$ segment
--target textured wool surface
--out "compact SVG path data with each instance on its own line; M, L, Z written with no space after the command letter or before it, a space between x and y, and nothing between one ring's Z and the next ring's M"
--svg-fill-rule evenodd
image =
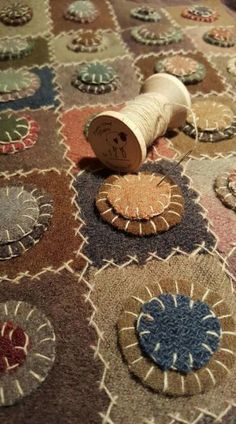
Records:
M68 49L67 45L73 36L77 36L75 31L69 33L63 33L58 36L52 40L53 46L55 52L56 60L60 63L67 63L88 61L97 60L102 60L115 58L118 56L123 56L126 54L126 50L121 40L114 31L107 30L102 32L102 40L101 45L106 47L100 51L90 52L75 52L69 49Z
M33 16L31 20L26 24L21 26L13 27L15 26L5 25L0 22L0 37L4 37L9 36L11 37L16 35L16 30L18 36L39 35L48 32L50 27L49 18L47 12L48 4L48 0L43 0L39 2L38 0L27 0L22 2L33 8ZM9 0L1 0L0 9L1 9L5 6L9 6Z
M113 18L110 12L108 5L105 0L93 0L93 3L98 10L99 14L97 18L92 22L88 23L80 23L66 19L65 19L63 15L67 8L72 2L71 0L60 0L60 3L56 0L50 0L51 13L52 13L54 29L54 33L57 34L63 31L75 30L83 28L90 29L95 29L99 28L108 29L115 29L115 23Z
M159 257L166 258L177 247L188 253L190 253L199 247L202 242L211 250L215 244L215 238L207 229L207 224L202 215L202 209L199 204L194 203L197 197L197 193L188 188L188 180L185 176L181 177L181 168L179 167L172 171L173 163L164 160L155 164L144 165L141 170L150 172L163 173L168 172L173 180L180 185L184 198L185 206L185 211L183 219L179 225L160 235L151 236L145 238L145 245L142 239L137 239L137 237L124 234L112 228L110 225L103 222L95 208L94 202L97 192L105 177L109 175L106 171L95 173L86 172L80 175L75 183L75 187L78 192L78 203L81 209L81 214L82 218L87 224L83 231L84 235L89 236L89 244L86 245L85 252L95 265L100 267L104 264L104 260L109 260L113 259L116 263L126 262L130 256L136 255L141 263L145 263L151 252L155 252Z
M220 15L214 22L201 22L190 19L185 18L181 16L181 12L186 8L184 4L177 6L172 6L165 8L171 18L175 20L181 27L195 27L199 28L203 27L206 31L208 27L214 26L229 25L234 25L234 18L230 15L228 11L226 11L219 1L213 0L205 0L202 4L206 7L208 7L216 11ZM199 4L196 1L195 4ZM199 50L201 50L198 45Z
M203 142L199 141L196 145L195 139L191 137L186 135L183 131L179 130L175 130L166 134L177 151L182 154L186 153L189 149L193 149L191 153L190 152L190 157L198 159L202 157L206 157L211 158L218 157L227 156L235 151L235 146L236 136L230 139L223 140L218 142ZM235 113L236 109L233 100L230 96L222 95L215 95L213 94L208 97L208 100L217 101L222 103L231 108ZM194 97L194 101L197 101L198 98L200 99L203 97Z
M60 66L58 69L58 77L57 81L63 90L63 96L64 108L71 108L75 104L82 106L94 105L107 104L105 105L122 103L127 100L134 97L139 94L140 87L140 83L131 59L127 57L124 58L118 58L113 61L107 61L101 62L105 65L111 66L116 73L120 81L120 84L117 90L103 94L101 96L84 93L72 86L71 81L79 66L80 65L72 65Z
M54 83L53 85L54 71L46 65L42 68L29 68L29 70L36 74L40 80L40 88L36 91L34 95L24 98L10 102L0 103L0 111L8 109L9 107L15 110L30 107L28 108L37 109L44 106L47 107L54 107L59 104L55 98L56 94L56 89Z
M128 46L131 51L135 56L136 57L141 55L150 53L152 52L159 53L163 52L163 46L161 45L145 45L138 42L131 36L131 29L127 29L122 32L122 37L125 42ZM194 45L190 39L187 35L183 34L183 39L180 41L175 43L171 43L167 45L164 46L166 52L184 50L188 51L189 50L194 50ZM171 26L173 25L169 22L170 23L166 23L167 27ZM145 24L146 27L149 24Z
M204 65L206 72L206 74L202 81L192 84L188 84L187 88L192 95L198 92L205 93L215 92L222 93L225 89L224 85L220 77L217 72L208 61L200 52L194 53L188 52L190 53L184 53L184 57L189 57ZM155 55L151 54L150 56L144 56L138 59L135 63L139 67L144 78L145 79L154 73L154 67L156 62L170 57L169 55Z
M26 113L28 115L37 122L40 128L39 131L39 135L36 144L31 148L10 156L1 155L1 171L12 173L20 169L23 169L28 172L34 168L47 168L59 166L61 168L66 168L66 163L63 157L66 148L58 142L58 138L56 132L58 126L56 123L56 116L53 111L37 110L38 111L27 110Z
M235 157L230 157L232 158L219 159L212 161L210 168L207 161L191 161L187 166L186 173L190 176L193 181L193 185L197 190L201 191L201 195L200 202L208 211L207 215L212 224L212 229L219 239L218 244L218 249L222 252L227 253L231 250L231 245L235 242L236 236L236 215L234 211L223 205L216 195L214 188L213 188L216 177L224 172L229 172L235 168Z
M208 56L209 55L215 56L216 55L222 55L222 56L235 54L236 52L236 45L235 45L231 47L221 47L214 45L208 43L203 40L203 36L204 34L208 29L209 25L213 25L211 24L207 24L208 26L207 27L205 23L203 27L199 25L193 28L188 28L186 29L186 33L191 40L193 42L196 49L202 52ZM231 25L233 24L229 24L227 25Z
M91 313L88 303L85 303L84 297L85 287L78 283L78 279L69 272L64 271L60 274L48 273L32 281L25 277L20 284L14 285L10 282L2 280L0 286L0 302L5 302L9 300L22 300L41 310L53 324L56 337L56 355L54 365L46 379L32 395L24 398L19 405L15 405L10 408L0 408L0 420L7 424L17 422L32 423L32 414L34 424L49 423L61 423L70 424L75 422L80 424L89 423L94 424L99 422L99 412L103 412L107 406L107 397L99 388L98 382L101 378L102 374L101 364L93 360L93 353L89 346L95 344L95 334L92 328L88 327L87 318Z
M10 67L15 68L19 68L25 66L32 67L33 65L37 65L39 66L49 62L49 53L48 44L47 40L41 37L37 37L39 38L33 39L33 41L34 45L31 53L25 57L12 59L10 60L2 60L0 63L1 70L6 69Z
M65 262L70 261L70 266L75 270L79 268L80 260L76 253L79 249L81 242L79 235L75 236L75 229L78 225L75 221L73 215L76 211L74 206L71 201L73 194L69 189L70 179L62 173L61 175L54 171L50 171L43 174L33 172L27 176L15 177L8 179L2 177L0 181L1 186L9 185L9 180L13 185L14 181L32 184L44 189L49 193L53 200L54 209L52 221L50 227L38 244L21 256L10 260L0 264L0 274L2 277L6 275L10 278L15 278L18 273L23 273L28 272L29 275L35 275L43 269L50 267L56 269L63 265Z
M236 77L236 76L229 72L228 72L227 67L228 61L233 57L229 52L227 56L217 55L219 56L212 56L211 60L213 64L217 67L219 73L225 78L227 83L230 84L231 91L234 92ZM235 56L235 55L233 56L234 58Z
M135 265L120 269L112 267L98 273L96 268L90 270L89 282L95 286L91 297L97 308L97 322L103 332L103 341L100 346L106 360L111 364L107 377L107 384L110 391L118 396L117 405L113 408L111 416L115 423L127 422L131 424L140 424L153 417L153 422L163 424L170 424L174 416L178 415L183 422L193 422L200 414L199 408L219 416L228 406L227 402L236 396L235 374L236 368L234 368L229 376L224 382L206 393L185 398L170 398L158 395L145 387L129 373L127 365L123 360L121 354L117 349L117 335L116 324L122 311L124 302L129 296L144 287L157 282L160 278L187 279L219 293L228 305L235 317L236 311L236 302L233 296L229 278L222 271L222 266L217 257L209 255L198 255L193 258L176 255L167 262L161 262L151 261L142 268ZM105 318L109 315L109 319Z

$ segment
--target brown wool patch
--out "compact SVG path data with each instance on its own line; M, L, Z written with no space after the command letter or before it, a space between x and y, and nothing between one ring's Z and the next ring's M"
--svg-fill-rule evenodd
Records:
M26 176L16 177L12 177L8 179L1 178L0 187L21 182L24 184L33 184L39 188L44 190L49 194L53 201L53 216L50 226L39 243L19 257L0 263L0 275L4 276L6 275L10 278L14 278L19 274L26 272L30 275L34 275L46 268L51 267L56 269L62 266L66 262L70 262L70 267L77 271L83 265L80 257L75 254L79 250L82 241L78 235L75 235L75 229L78 225L73 216L76 211L75 207L72 202L73 193L68 190L71 182L69 178L64 173L60 174L51 170L50 172L40 173L34 172Z
M132 219L126 218L118 213L110 204L107 197L108 193L107 188L111 185L116 184L117 176L112 176L107 178L101 186L96 199L96 205L100 213L102 219L110 224L119 230L127 232L135 235L142 236L154 234L167 231L167 230L181 222L184 209L184 201L180 188L167 176L164 183L168 184L171 190L171 197L168 205L163 212L148 219L142 220L135 218L132 213ZM122 209L118 209L125 215L127 215L123 204ZM129 196L133 194L129 190ZM135 192L135 199L137 196ZM144 205L147 205L146 201ZM127 189L126 194L127 196Z

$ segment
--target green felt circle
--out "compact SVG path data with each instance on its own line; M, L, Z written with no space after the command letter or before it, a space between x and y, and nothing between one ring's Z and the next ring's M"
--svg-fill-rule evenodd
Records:
M96 62L88 64L87 64L83 66L79 69L78 75L79 79L85 83L89 84L93 84L97 85L102 84L108 84L114 80L115 76L115 72L113 68L102 63Z
M2 113L0 116L0 143L4 142L9 143L9 141L14 141L19 140L23 138L27 135L29 128L29 124L26 118L16 116L15 114Z
M68 14L73 16L83 18L87 18L94 14L97 10L93 3L89 0L77 0L69 5L67 12Z
M31 85L32 81L32 78L30 73L26 71L22 70L20 70L8 69L8 70L0 72L0 92L3 93L9 93L15 91L20 91L27 88Z
M14 38L12 39L4 39L0 40L0 58L1 60L21 57L27 55L32 51L34 44L31 40L18 38Z

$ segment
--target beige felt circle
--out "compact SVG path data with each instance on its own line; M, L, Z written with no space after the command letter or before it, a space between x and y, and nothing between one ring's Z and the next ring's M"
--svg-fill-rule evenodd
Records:
M130 174L122 176L118 176L108 192L107 199L117 213L128 219L143 219L147 220L162 213L168 206L170 202L171 192L171 187L169 182L164 181L160 183L162 176L153 174L140 173L136 174Z
M196 122L198 128L205 131L222 130L228 128L232 124L234 117L234 112L227 106L221 103L209 100L198 100L197 102L193 103L192 108L193 111L196 116ZM190 112L187 117L187 122L194 126L193 116Z
M182 76L189 75L197 71L198 66L198 62L192 59L193 58L186 57L179 55L175 55L175 56L168 58L163 61L165 67L165 71L169 73L173 74L177 76Z
M227 41L229 42L233 40L233 35L232 31L226 28L222 27L216 27L212 29L208 32L208 36L209 35L213 38L220 41Z

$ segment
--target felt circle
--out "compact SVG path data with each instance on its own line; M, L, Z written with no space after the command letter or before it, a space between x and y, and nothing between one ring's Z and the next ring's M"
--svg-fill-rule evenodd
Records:
M92 22L98 17L99 13L92 1L88 0L77 0L70 4L67 9L64 15L65 18L71 20L76 21L82 23L90 23Z
M221 130L230 127L234 119L234 114L232 110L227 106L222 103L216 102L212 102L211 100L207 100L199 100L195 102L192 107L193 111L196 115L196 122L199 129L206 131ZM192 114L189 113L187 116L187 122L193 125L194 123Z
M31 232L39 217L39 208L36 200L30 192L22 189L22 187L11 187L8 186L0 188L0 203L1 207L0 212L0 244L4 244L18 240Z
M16 185L12 186L5 186L0 189L0 236L0 260L5 260L22 255L27 250L37 243L47 229L51 220L53 207L51 198L45 193L37 189L37 187L29 185L24 186L20 185Z
M188 296L180 294L175 295L169 294L162 294L159 296L155 297L143 303L136 324L136 329L139 341L142 351L158 365L163 371L170 370L174 370L183 373L191 372L201 368L206 365L213 354L218 348L220 340L220 323L217 317L212 314L212 311L206 303L199 300L194 301Z
M1 114L0 115L0 144L10 142L24 138L28 133L29 131L29 125L28 120L24 117L20 117L17 115L13 113L3 113Z
M217 142L225 139L229 139L233 137L236 133L236 118L233 111L229 107L222 103L214 101L204 99L202 100L198 100L192 104L192 109L195 114L198 131L198 137L200 141L213 142ZM196 133L192 115L189 113L187 116L186 124L182 127L183 132L193 138L196 138Z
M147 220L162 213L170 203L171 191L170 185L164 181L159 185L162 177L152 174L138 173L140 174L130 174L118 177L117 177L116 181L111 187L108 192L107 199L117 213L125 218L138 220L142 219Z
M157 24L144 25L136 27L131 30L131 35L137 42L148 45L163 45L181 41L183 36L180 30L176 27L165 24L161 24L155 25Z
M236 76L236 57L233 57L228 61L227 66L227 71L231 74L235 76Z
M157 10L155 8L148 6L145 5L141 6L131 9L130 14L131 17L138 19L142 21L151 22L157 22L161 20L161 17Z
M28 39L23 39L19 38L7 39L8 38L0 40L0 60L8 60L15 59L27 56L31 53L34 46L34 42Z
M67 48L75 52L89 52L87 53L101 51L105 49L105 45L103 42L103 36L101 32L92 30L80 30L77 34L70 39L67 45Z
M236 211L236 172L235 170L230 172L225 172L217 177L214 184L214 188L217 195L224 205L233 210Z
M116 90L118 86L118 77L115 72L113 68L107 65L100 62L93 62L91 63L82 65L78 70L77 74L73 76L71 83L74 87L79 89L80 91L95 94L103 94L112 91Z
M12 405L34 391L44 381L53 365L55 358L55 345L56 339L53 327L50 322L44 314L34 306L22 301L10 300L4 303L0 303L0 323L1 328L0 341L0 365L1 387L0 406L7 406Z
M203 38L207 43L219 46L220 47L231 47L235 45L235 40L233 32L230 29L222 27L216 27L218 28L213 28L203 34Z
M184 200L180 188L168 177L165 178L165 185L169 185L171 192L171 194L168 205L163 212L148 219L135 219L133 216L132 219L127 218L118 213L111 204L108 199L109 193L114 184L116 185L118 176L114 175L107 178L101 186L96 199L96 206L102 219L110 224L119 230L139 236L144 236L164 232L181 222L184 209ZM158 179L164 176L156 174ZM144 173L151 178L152 174ZM150 212L148 212L151 216L151 208L148 204ZM125 211L124 204L122 210ZM127 212L123 212L125 216Z
M18 1L6 6L2 9L0 11L0 21L6 25L10 25L14 26L23 25L30 21L32 19L33 13L32 9L27 4L23 4Z
M40 86L40 81L39 77L35 74L31 72L25 70L19 69L17 70L10 68L4 71L0 71L0 102L5 102L22 98L30 96L34 94Z
M199 5L191 5L193 6L189 6L182 11L181 14L182 17L200 22L212 22L218 19L218 13L214 10L208 7Z
M224 300L217 293L191 281L166 279L157 281L151 285L136 288L132 296L128 298L124 305L122 313L118 322L118 333L119 343L124 357L128 364L130 371L141 380L144 385L149 387L153 390L168 395L178 396L199 394L207 391L219 384L230 375L231 369L235 366L236 350L236 329L235 322ZM175 329L170 325L172 318L176 325ZM187 361L187 349L192 349L189 356ZM192 317L187 324L186 314ZM165 315L165 319L160 320L160 314ZM156 336L161 333L161 343ZM153 357L148 353L154 350ZM151 331L149 337L147 331ZM175 338L178 333L179 339Z
M30 116L27 115L19 116L6 113L0 115L0 154L13 154L31 147L37 142L39 131L39 126L37 122L33 120Z
M179 78L183 83L188 84L199 82L205 77L205 69L204 65L196 61L189 57L183 56L179 54L156 62L154 69L155 69L155 72L166 72Z

